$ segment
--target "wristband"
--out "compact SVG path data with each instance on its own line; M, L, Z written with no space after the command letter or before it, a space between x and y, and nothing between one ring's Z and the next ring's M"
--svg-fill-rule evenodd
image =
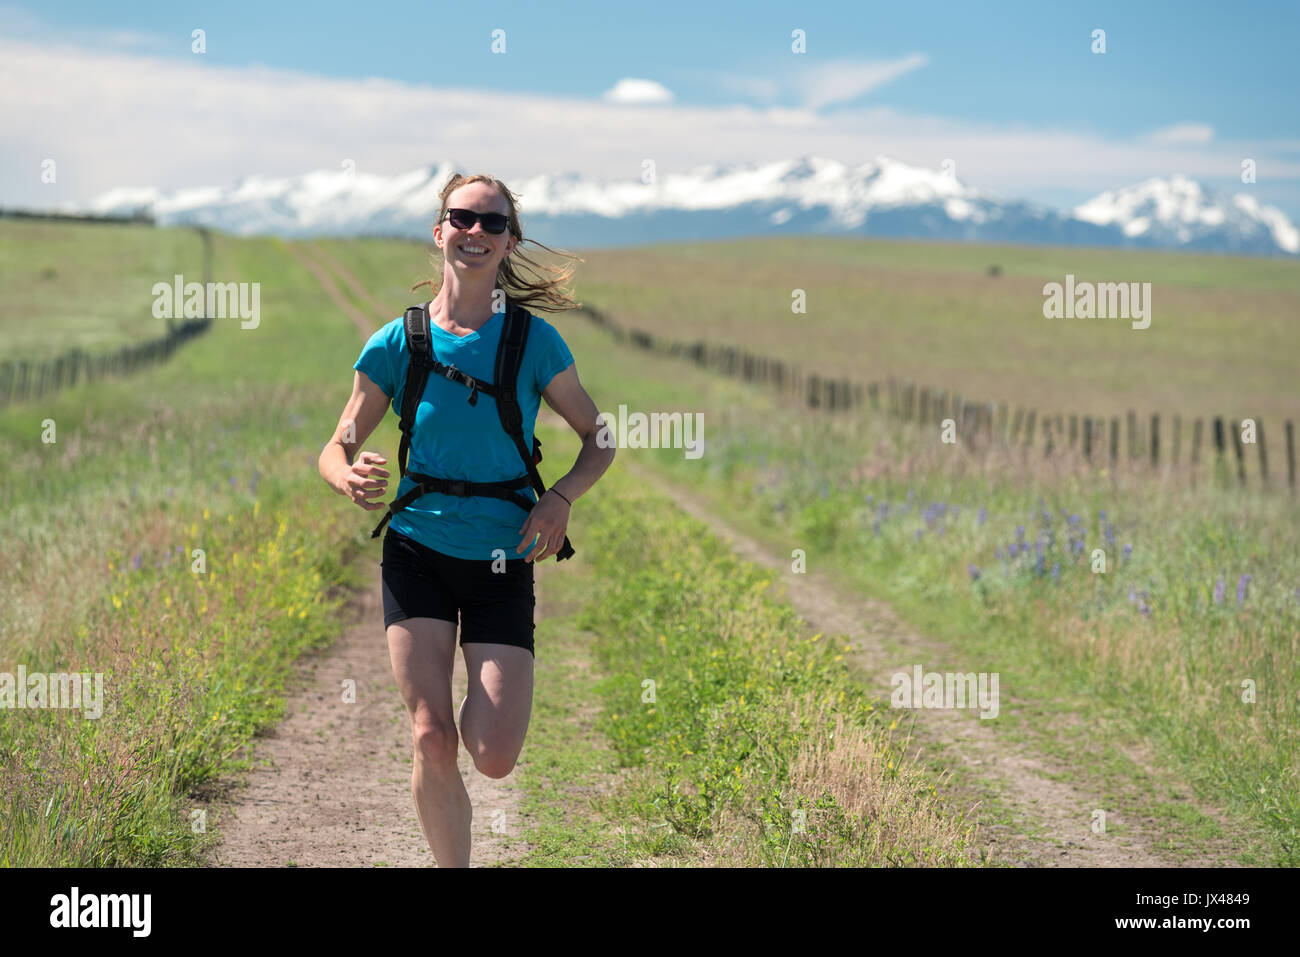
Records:
M553 487L547 490L553 492L561 497L568 504L572 507L572 502L567 499L563 494L558 492L558 490Z

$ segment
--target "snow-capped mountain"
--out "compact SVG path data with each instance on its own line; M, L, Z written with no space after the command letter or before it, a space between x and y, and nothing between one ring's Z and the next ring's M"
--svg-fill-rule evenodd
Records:
M512 181L528 236L548 245L577 248L769 234L839 234L1033 243L1171 247L1258 254L1300 254L1300 233L1281 211L1258 204L1248 193L1219 198L1186 178L1154 179L1124 190L1104 193L1066 214L1028 201L1000 198L964 183L949 171L914 167L883 157L856 167L813 156L789 161L702 168L663 176L650 185L635 179L607 182L571 174L541 175ZM288 178L247 177L231 188L205 187L171 191L125 188L104 193L83 211L101 214L148 211L162 224L202 224L237 234L274 234L296 237L328 234L395 235L428 240L441 186L457 167L445 162L392 177L346 171L319 171Z
M1250 194L1239 193L1231 197L1217 196L1206 191L1197 183L1180 175L1167 179L1154 178L1126 189L1105 192L1074 209L1075 218L1103 226L1117 226L1128 239L1146 245L1247 253L1300 252L1300 231L1277 209L1260 205Z

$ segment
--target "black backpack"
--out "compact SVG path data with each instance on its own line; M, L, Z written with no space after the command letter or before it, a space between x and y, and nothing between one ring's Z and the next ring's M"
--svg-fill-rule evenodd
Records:
M534 437L532 455L527 451L522 426L523 416L518 400L517 383L532 316L525 308L507 298L505 322L495 359L494 383L486 383L438 361L432 354L428 302L406 308L404 322L409 357L400 421L401 440L398 454L400 474L405 478L407 459L417 411L430 371L460 383L471 389L467 400L471 406L477 403L479 392L495 398L502 427L514 442L528 474L515 479L486 483L476 483L411 472L411 478L418 484L393 502L370 537L377 538L391 517L430 491L461 496L488 496L510 501L529 513L535 504L517 491L531 484L539 499L547 489L535 466L542 461L540 441ZM557 560L567 559L575 553L566 534L563 545L555 554Z

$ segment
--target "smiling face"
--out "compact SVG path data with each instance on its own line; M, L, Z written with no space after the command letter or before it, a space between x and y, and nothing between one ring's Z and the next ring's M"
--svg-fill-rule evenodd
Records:
M499 234L486 232L481 221L477 221L468 230L455 228L444 213L442 221L434 227L434 239L441 250L447 267L466 274L481 272L494 277L502 261L515 248L516 240L508 228ZM506 198L488 183L473 182L456 189L448 198L447 209L459 208L481 213L493 212L508 216L509 206ZM478 254L475 249L486 250Z

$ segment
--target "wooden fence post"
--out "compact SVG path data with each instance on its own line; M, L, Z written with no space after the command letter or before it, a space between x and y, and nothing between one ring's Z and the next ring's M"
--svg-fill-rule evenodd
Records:
M1158 467L1159 447L1159 415L1154 413L1151 417L1150 449L1151 453L1151 465L1153 470Z
M1296 490L1296 471L1293 426L1292 420L1287 420L1285 424L1285 440L1288 465L1288 484L1291 493L1294 497Z
M1239 484L1244 486L1246 479L1244 465L1244 451L1241 432L1241 425L1239 421L1233 431L1234 435L1234 448L1236 456Z
M1267 462L1264 431L1262 421L1257 421L1257 438L1259 457L1261 485L1266 489L1269 487L1269 483Z

